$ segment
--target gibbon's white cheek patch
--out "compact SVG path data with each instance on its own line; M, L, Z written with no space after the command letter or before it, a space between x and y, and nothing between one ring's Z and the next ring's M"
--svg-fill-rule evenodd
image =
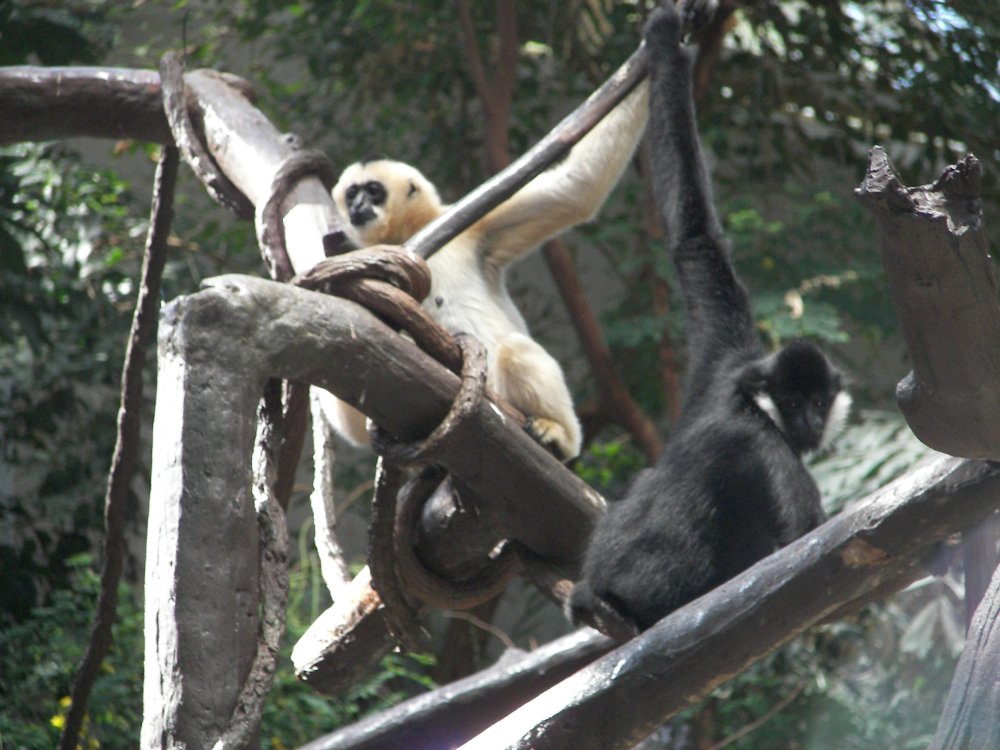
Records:
M760 392L754 396L755 402L768 416L781 432L787 434L781 415L776 405L770 395L765 392Z
M840 391L835 398L830 408L821 439L820 448L825 448L842 430L849 415L852 402L850 394L845 391Z

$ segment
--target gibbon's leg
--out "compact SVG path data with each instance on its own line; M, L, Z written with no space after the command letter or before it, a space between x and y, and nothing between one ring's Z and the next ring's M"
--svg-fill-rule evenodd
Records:
M580 425L573 408L572 400L561 368L554 358L528 335L515 332L507 335L500 340L491 359L489 373L491 384L499 394L529 418L528 430L544 445L552 447L562 460L569 460L579 455L582 437Z
M337 433L355 445L368 445L370 441L366 427L366 415L322 389L316 388L321 409L325 417Z

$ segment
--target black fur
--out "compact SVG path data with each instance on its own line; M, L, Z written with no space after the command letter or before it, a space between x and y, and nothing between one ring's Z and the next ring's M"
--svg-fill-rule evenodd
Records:
M613 504L595 531L584 560L582 580L575 586L566 610L573 621L606 622L615 613L629 626L642 630L825 521L816 485L799 455L818 446L833 398L840 389L839 375L813 345L799 341L772 355L765 354L755 329L748 293L736 276L715 210L698 137L691 94L692 52L681 44L686 17L669 2L651 16L646 28L652 82L650 131L656 195L668 232L670 250L677 269L688 315L689 370L680 419L656 466L638 476L622 500ZM778 424L758 402L762 394L771 397L778 416Z
M345 198L347 202L350 221L355 226L363 226L376 217L374 207L383 205L387 201L388 193L382 182L376 180L372 180L363 184L353 184L348 187L345 194Z

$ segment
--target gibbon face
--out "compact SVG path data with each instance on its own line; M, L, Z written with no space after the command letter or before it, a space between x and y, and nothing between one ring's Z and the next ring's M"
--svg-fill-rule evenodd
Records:
M778 352L765 358L751 368L746 385L755 402L785 435L797 454L808 453L824 447L841 431L849 412L852 397L843 389L840 373L833 368L826 356L810 343L803 341L793 341Z
M358 238L361 246L380 244L402 244L444 210L436 189L416 168L402 162L382 158L361 161L346 167L332 191L335 203L343 219L348 222Z

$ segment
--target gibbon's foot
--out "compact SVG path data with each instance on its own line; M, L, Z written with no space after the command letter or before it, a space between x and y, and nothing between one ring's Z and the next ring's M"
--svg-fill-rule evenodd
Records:
M575 447L564 427L551 419L536 416L527 418L524 429L529 435L543 446L551 451L560 460L565 462L576 455Z
M607 602L595 594L587 580L583 579L575 584L564 606L564 615L575 625L587 625L622 643L640 635L640 629L636 624L624 616Z

